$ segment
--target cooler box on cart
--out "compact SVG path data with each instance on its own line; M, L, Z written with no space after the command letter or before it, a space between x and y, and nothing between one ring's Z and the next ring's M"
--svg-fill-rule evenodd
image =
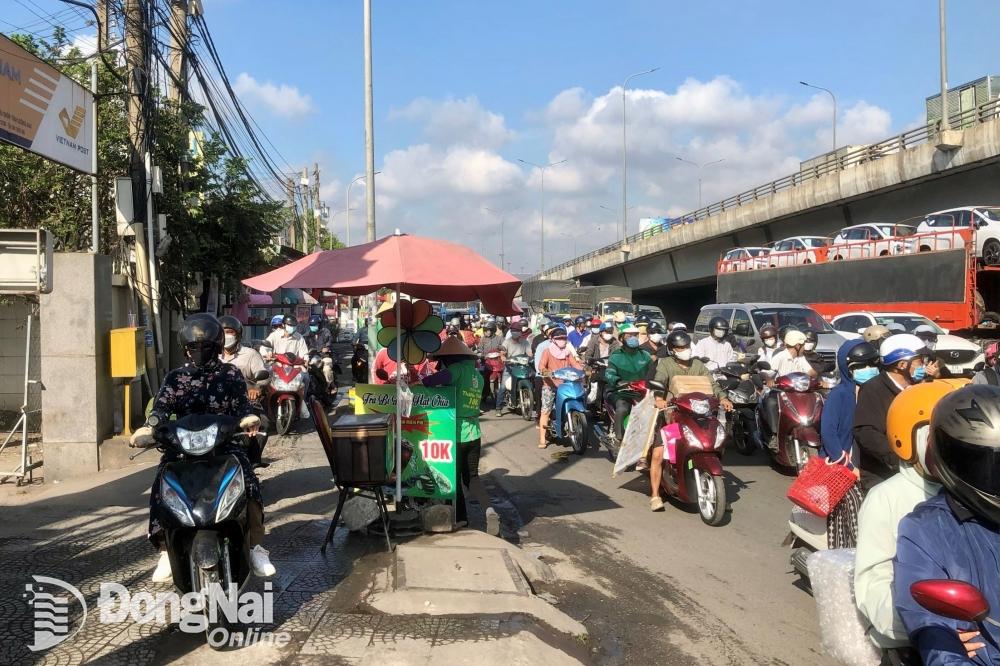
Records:
M349 414L343 416L330 425L335 458L337 484L346 486L384 484L388 479L386 460L386 453L392 415L388 414L373 414L361 415Z

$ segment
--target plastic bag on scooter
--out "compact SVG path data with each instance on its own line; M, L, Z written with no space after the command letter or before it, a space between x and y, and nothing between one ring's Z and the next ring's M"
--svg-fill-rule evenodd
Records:
M835 549L812 553L807 561L811 586L816 603L821 632L820 641L823 650L840 663L850 666L879 666L881 659L880 653L867 636L867 622L857 609L853 586L856 549Z
M599 383L595 381L591 383L590 390L587 396L587 404L592 405L597 403L599 396Z
M642 400L632 408L629 419L612 473L613 477L630 467L638 462L654 434L657 412L652 392L648 392Z

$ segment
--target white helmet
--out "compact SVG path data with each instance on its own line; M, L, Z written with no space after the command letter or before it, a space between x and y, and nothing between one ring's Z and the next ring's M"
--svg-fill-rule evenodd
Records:
M928 353L925 343L915 335L903 333L890 336L883 341L879 349L882 366L890 366L900 361L909 360L921 355Z

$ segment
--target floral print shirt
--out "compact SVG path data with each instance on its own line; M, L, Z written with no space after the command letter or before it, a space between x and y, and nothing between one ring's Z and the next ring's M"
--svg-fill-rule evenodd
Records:
M190 363L172 371L167 375L150 412L166 422L171 416L181 417L192 414L223 414L239 418L251 414L251 407L247 395L247 386L240 370L229 363L215 362L200 368Z

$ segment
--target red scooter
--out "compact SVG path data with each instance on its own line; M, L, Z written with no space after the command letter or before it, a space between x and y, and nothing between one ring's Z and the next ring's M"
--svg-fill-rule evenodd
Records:
M776 434L767 445L768 452L778 466L795 469L797 474L804 467L809 458L815 455L820 445L819 427L825 398L819 393L820 383L818 378L811 378L803 373L791 373L777 379L774 388L778 404L778 418Z
M266 390L266 408L270 421L275 424L277 435L286 435L297 418L304 400L305 390L305 370L296 356L292 354L277 354L271 364L271 381Z
M661 429L659 434L664 442L664 453L662 466L661 489L681 502L697 505L700 516L704 523L713 526L720 525L725 516L727 500L723 474L722 459L726 438L726 429L717 416L720 403L713 395L697 392L692 392L673 398L670 403L674 408L673 423Z

